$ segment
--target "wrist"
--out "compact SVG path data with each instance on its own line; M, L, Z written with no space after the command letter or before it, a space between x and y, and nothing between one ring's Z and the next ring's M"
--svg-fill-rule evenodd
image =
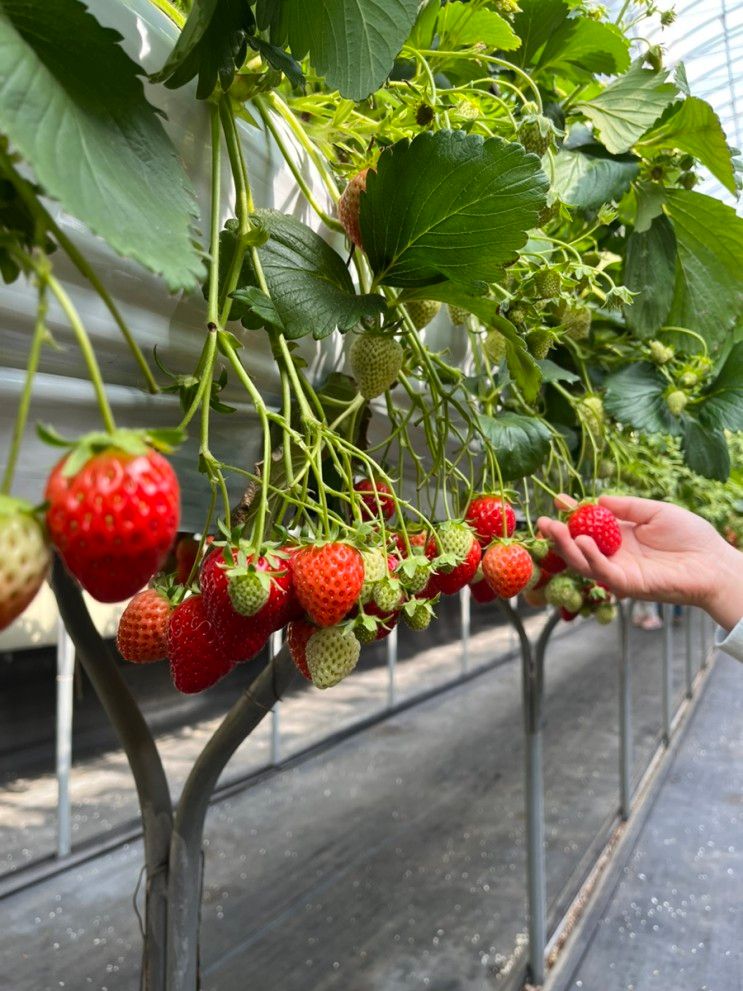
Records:
M743 617L743 554L725 542L718 561L714 583L704 601L700 603L705 610L723 630L730 631Z

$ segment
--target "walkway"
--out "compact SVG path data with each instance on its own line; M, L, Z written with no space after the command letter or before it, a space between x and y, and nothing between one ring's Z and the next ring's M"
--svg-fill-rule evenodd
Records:
M482 991L499 987L524 936L523 764L519 666L512 661L386 720L213 806L209 817L203 931L204 991L233 991L249 982L251 991ZM0 944L0 986L19 991L52 991L61 988L130 991L136 984L140 940L131 902L141 864L140 845L135 842L4 900ZM548 888L552 902L567 885L589 847L604 834L617 805L617 629L580 623L553 643L547 659L546 795ZM636 767L641 771L660 733L660 635L639 633L633 648ZM683 637L676 637L675 696L682 695ZM331 693L315 696L316 719L335 708ZM607 991L603 983L592 983L589 991ZM734 991L717 984L713 991Z

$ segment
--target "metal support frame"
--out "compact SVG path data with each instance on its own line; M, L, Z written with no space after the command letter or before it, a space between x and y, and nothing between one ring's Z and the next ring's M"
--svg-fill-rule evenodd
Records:
M463 675L466 675L469 667L469 643L471 627L471 595L469 586L465 586L460 592L461 647L461 670Z
M664 744L668 745L671 733L672 713L672 686L673 630L672 626L673 614L673 607L667 603L662 606L663 622L662 680L662 737Z
M632 797L633 733L630 643L632 620L633 600L620 604L619 704L619 755L620 815L623 822L628 819L631 811Z
M389 708L395 707L397 701L396 680L396 671L398 655L398 631L395 626L385 640L386 646L387 665L388 673L388 691L387 704Z
M686 695L687 699L691 699L693 692L693 681L694 677L692 655L692 609L688 607L684 608L685 618L685 675Z
M707 666L707 642L705 625L706 615L703 611L698 610L699 620L700 642L701 656L700 667L704 670Z
M75 647L61 619L59 617L57 637L56 712L56 744L57 814L57 844L56 854L59 859L68 856L71 851L71 810L70 783L72 755L73 701L74 681Z

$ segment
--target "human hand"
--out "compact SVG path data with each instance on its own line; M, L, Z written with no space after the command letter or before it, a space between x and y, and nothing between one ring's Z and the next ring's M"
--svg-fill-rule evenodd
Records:
M543 517L538 520L539 531L553 543L568 565L583 575L605 583L616 596L664 602L698 605L706 610L725 629L731 629L743 615L743 555L728 544L706 520L673 504L633 497L602 496L598 502L617 516L622 534L622 546L616 554L609 558L602 554L591 537L582 535L574 539L570 534L567 525L557 520ZM569 509L576 504L569 496L561 495L556 500L557 509Z

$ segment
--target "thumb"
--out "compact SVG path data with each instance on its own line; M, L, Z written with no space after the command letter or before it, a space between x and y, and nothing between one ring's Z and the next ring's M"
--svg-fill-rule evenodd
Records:
M561 511L566 511L575 507L578 502L566 493L561 493L555 497L554 502L557 509Z

